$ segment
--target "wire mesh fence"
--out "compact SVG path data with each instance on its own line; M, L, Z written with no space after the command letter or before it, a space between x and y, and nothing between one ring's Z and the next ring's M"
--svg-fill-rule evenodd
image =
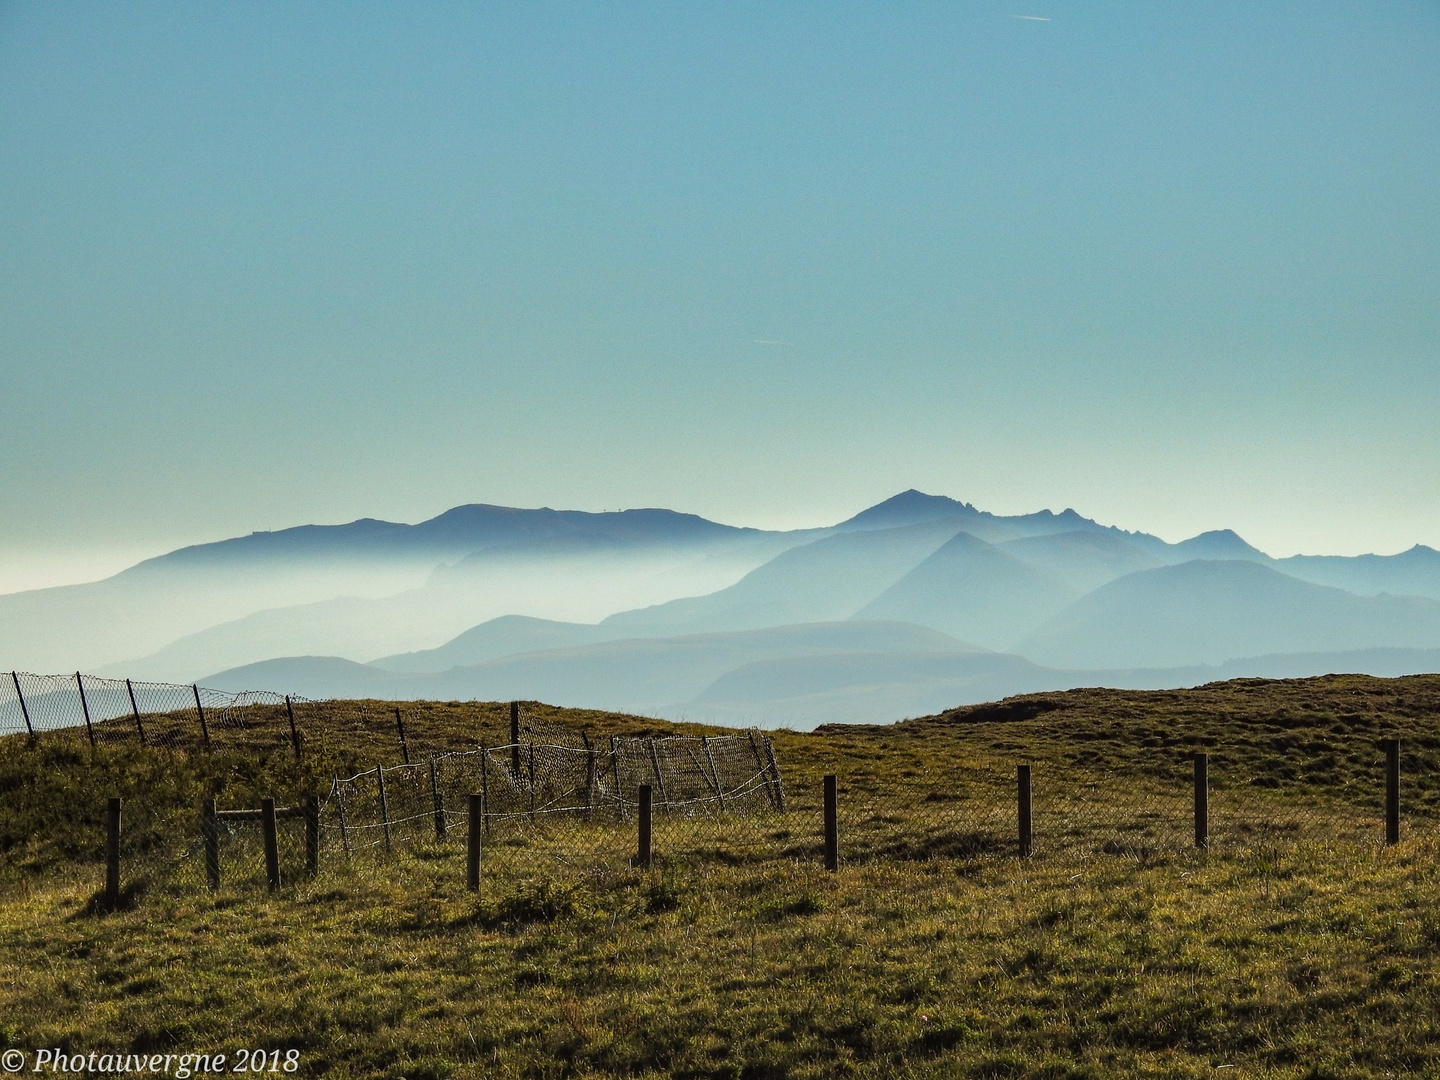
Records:
M555 723L521 703L476 703L446 727L419 704L316 702L275 694L224 695L203 689L97 678L14 675L0 707L0 724L17 720L33 744L64 736L79 756L101 758L113 746L163 750L157 769L177 768L204 749L275 750L298 765L293 772L201 777L210 794L166 803L141 782L126 800L119 858L126 879L174 889L258 889L301 881L341 866L388 874L410 855L452 861L459 876L475 834L487 880L622 871L644 862L815 865L833 855L839 867L909 860L1127 857L1145 859L1190 851L1245 852L1302 842L1375 844L1433 831L1440 816L1440 783L1433 752L1418 740L1411 755L1373 739L1348 745L1348 771L1331 769L1339 743L1316 744L1312 752L1216 747L1203 775L1189 752L1155 753L1141 745L1127 761L1093 762L1063 742L998 741L955 727L931 744L821 734L609 735ZM105 847L102 805L82 791L72 850L80 864L95 867ZM267 847L260 797L276 798L273 838ZM297 768L303 752L324 764L325 776ZM0 815L25 812L12 791L0 803ZM827 814L824 776L835 776L834 814Z

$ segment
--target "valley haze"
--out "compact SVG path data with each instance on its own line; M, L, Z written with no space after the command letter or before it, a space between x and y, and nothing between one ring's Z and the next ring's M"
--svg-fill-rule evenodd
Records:
M179 549L97 582L0 595L0 657L7 669L98 674L330 697L532 700L725 724L807 728L824 722L884 722L1020 693L1088 686L1164 689L1235 677L1298 677L1336 672L1400 675L1440 670L1440 552L1418 545L1398 555L1269 557L1226 529L1176 543L1099 524L1072 510L1005 516L911 489L829 527L788 531L734 527L662 508L593 513L467 504L415 525L365 519L335 526L304 526Z

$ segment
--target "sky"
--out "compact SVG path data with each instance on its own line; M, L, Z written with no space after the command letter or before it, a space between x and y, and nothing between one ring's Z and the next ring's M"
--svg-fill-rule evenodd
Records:
M1440 4L1041 1L927 3L57 3L0 0L0 590L92 577L181 544L310 522L423 519L466 501L595 510L664 505L732 523L781 528L831 523L911 486L1004 513L1065 509L1172 540L1228 526L1271 554L1398 551L1440 536Z

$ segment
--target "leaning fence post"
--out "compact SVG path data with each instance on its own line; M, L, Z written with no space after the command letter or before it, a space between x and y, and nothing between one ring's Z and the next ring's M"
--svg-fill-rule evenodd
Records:
M81 673L77 671L75 676L88 738L92 749L95 745L95 738Z
M773 741L766 735L764 742L769 765L769 770L774 789L776 808L782 813L786 812L786 800L782 781L773 747Z
M511 761L512 773L518 783L521 773L521 763L519 705L518 701L510 701L510 727Z
M285 701L294 756L297 761L301 759L301 742L294 714L291 696L287 695Z
M429 760L429 775L432 797L435 830L437 840L443 841L446 836L446 823L443 799L438 783L437 772L435 761L432 756Z
M127 678L126 683L127 691L132 708L132 714L140 741L143 746L147 743L146 737L131 680Z
M837 777L832 774L824 775L824 857L826 870L833 873L838 871L838 834Z
M210 740L208 729L201 699L197 685L192 683L192 688L203 739L204 746L208 749L210 746Z
M312 878L318 874L319 862L319 819L320 813L318 800L314 795L306 797L302 805L305 834L305 854L307 875Z
M205 866L208 886L212 890L219 890L221 875L219 853L219 821L216 808L217 800L212 797L205 800L202 805L202 831L205 850Z
M271 892L278 890L281 884L278 850L278 840L275 801L272 797L264 797L261 801L261 822L268 887Z
M654 774L662 802L668 802L669 798L665 786L662 772L654 737L647 737L647 744Z
M107 809L105 903L106 909L112 911L118 909L120 898L120 861L121 815L122 801L117 797L113 797L108 800Z
M1389 846L1400 842L1400 794L1399 790L1400 774L1400 739L1385 739L1386 766L1385 817L1385 843Z
M28 736L34 737L35 733L33 726L18 678L18 673L13 671L11 674L15 690L27 731Z
M1208 753L1198 752L1194 755L1193 768L1194 836L1195 848L1207 849L1209 845L1208 780Z
M383 767L377 764L375 771L376 772L384 842L384 847L388 853L391 849L390 822L389 818L385 787L383 779Z
M400 746L402 753L403 764L410 765L410 759L405 729L400 708L396 707L394 710Z
M1019 764L1017 770L1019 833L1019 853L1021 858L1030 858L1033 853L1033 832L1031 766L1027 764Z
M639 786L638 791L639 807L638 848L636 863L638 867L648 869L651 865L652 815L652 788L648 784Z
M755 731L749 730L747 736L755 759L758 772L763 777L767 796L773 808L778 808L773 787L770 780L767 767L763 759L755 737Z
M484 797L482 793L471 793L468 797L467 872L467 888L473 892L479 892L480 880L484 810Z

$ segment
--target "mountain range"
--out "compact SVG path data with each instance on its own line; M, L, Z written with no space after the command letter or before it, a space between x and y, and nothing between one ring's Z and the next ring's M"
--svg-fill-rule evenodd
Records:
M174 551L100 582L0 596L0 657L9 668L99 673L331 696L530 699L730 723L810 725L831 720L886 720L1021 692L1086 685L1177 686L1237 675L1303 675L1343 669L1389 675L1440 667L1440 552L1420 545L1398 555L1269 557L1226 529L1176 543L1099 524L1071 510L1001 517L948 498L907 491L827 528L781 532L734 527L663 509L597 513L466 505L414 526L373 520L262 533Z

